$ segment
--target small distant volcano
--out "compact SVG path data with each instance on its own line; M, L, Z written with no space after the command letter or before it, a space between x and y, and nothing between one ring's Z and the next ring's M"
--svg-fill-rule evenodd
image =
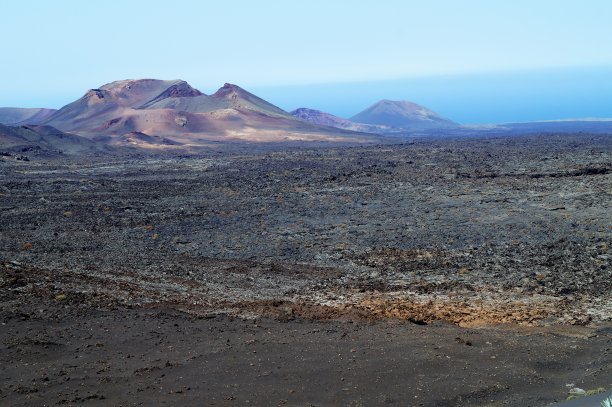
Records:
M458 126L458 124L452 121L442 117L436 113L424 107L412 102L406 101L400 101L382 100L349 119L354 122L376 125L382 125L400 128L415 129L449 128Z

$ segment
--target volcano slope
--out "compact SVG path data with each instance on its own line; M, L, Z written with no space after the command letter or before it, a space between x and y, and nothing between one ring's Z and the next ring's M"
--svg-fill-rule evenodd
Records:
M17 405L65 404L120 405L172 403L183 405L412 405L435 406L480 405L538 406L565 399L571 387L612 389L612 318L610 251L611 238L612 136L581 134L452 139L422 139L401 145L231 153L178 157L14 161L0 157L0 364L0 404Z
M80 98L52 113L43 123L64 131L87 137L109 147L133 147L148 150L154 150L187 152L213 147L218 143L300 143L367 143L380 142L380 138L372 135L308 123L296 119L290 114L236 85L227 83L212 95L206 95L181 80L136 79L115 81L88 91ZM9 113L15 109L4 109ZM0 120L3 112L0 108Z

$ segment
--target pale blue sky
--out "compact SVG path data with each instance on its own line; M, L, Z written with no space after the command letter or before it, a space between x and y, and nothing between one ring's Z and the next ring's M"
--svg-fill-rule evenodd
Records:
M450 1L264 1L166 1L0 0L0 56L0 106L58 107L81 96L88 89L116 79L148 77L168 79L182 78L209 94L228 81L256 91L287 110L304 105L318 107L346 117L381 98L414 100L460 122L481 122L544 119L586 116L612 116L612 2L604 0L578 1L521 0L507 1L476 0ZM529 91L524 101L516 90ZM571 95L578 95L580 101L571 104Z

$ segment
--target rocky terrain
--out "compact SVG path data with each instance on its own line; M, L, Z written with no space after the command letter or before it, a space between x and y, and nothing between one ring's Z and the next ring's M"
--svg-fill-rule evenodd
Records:
M612 166L612 136L579 134L509 137L416 139L401 145L210 152L197 155L18 160L0 157L0 323L0 361L11 368L1 374L0 402L12 405L74 403L144 405L154 400L190 405L246 405L349 405L492 405L537 406L565 399L572 387L611 389L612 272L610 267Z

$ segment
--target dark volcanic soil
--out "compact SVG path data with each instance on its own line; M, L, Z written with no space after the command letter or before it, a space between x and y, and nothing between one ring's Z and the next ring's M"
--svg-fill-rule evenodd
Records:
M21 405L97 403L103 405L172 404L261 405L498 405L535 406L566 398L570 383L583 388L612 388L611 325L612 314L610 252L611 237L612 137L584 135L501 138L417 140L406 145L205 155L196 157L16 161L0 156L0 319L0 361L5 367L0 384L0 404Z
M222 315L212 318L201 318L167 309L118 309L96 310L72 303L61 305L45 302L23 304L19 311L1 311L0 405L123 405L238 406L243 405L280 406L372 406L376 405L427 406L489 405L540 406L566 398L569 383L586 389L610 386L612 329L567 328L518 330L508 327L468 329L442 323L427 326L391 321L371 324L332 321L320 322L233 319Z

